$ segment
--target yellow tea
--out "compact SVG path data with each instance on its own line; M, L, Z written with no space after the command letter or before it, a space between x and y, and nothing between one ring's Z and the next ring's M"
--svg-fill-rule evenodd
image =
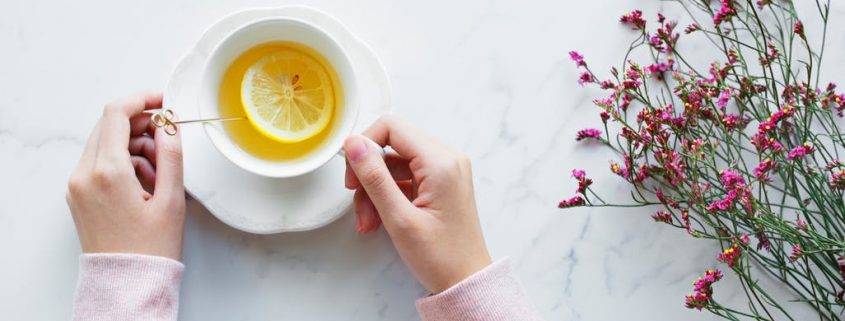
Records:
M221 117L244 117L250 120L224 122L223 126L234 142L247 152L259 158L272 161L285 161L300 158L321 147L334 132L342 114L343 92L336 72L325 58L313 49L301 44L292 42L270 42L253 47L237 57L224 73L219 90L219 108Z

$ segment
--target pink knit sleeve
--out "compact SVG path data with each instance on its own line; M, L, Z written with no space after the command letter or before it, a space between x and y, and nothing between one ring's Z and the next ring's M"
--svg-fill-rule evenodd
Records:
M492 264L439 294L420 299L416 303L417 309L423 321L452 321L456 320L467 321L498 321L502 320L515 321L538 321L542 319L530 303L520 282L515 278L508 260L504 259Z
M176 320L178 311L179 291L184 265L177 261L162 257L133 254L84 254L80 256L78 283L74 300L73 321L137 320L168 321Z

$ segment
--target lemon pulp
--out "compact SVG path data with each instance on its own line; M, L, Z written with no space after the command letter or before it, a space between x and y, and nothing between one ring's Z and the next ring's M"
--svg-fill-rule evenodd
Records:
M299 51L286 50L274 52L260 59L247 69L242 82L241 97L247 116L259 131L271 138L283 142L299 142L314 136L326 128L334 108L334 99L332 83L327 72L316 59Z

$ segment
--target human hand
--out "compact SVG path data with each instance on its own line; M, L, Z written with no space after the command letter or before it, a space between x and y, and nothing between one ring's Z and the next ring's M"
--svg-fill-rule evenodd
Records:
M355 190L354 202L358 232L363 233L373 231L383 224L399 254L420 283L432 293L441 292L487 266L491 263L479 222L474 197L470 161L466 156L451 150L425 135L410 125L390 116L381 118L361 135L350 136L343 145L347 158L346 187ZM381 146L389 146L397 153L389 153L382 158L374 142Z
M185 206L181 141L179 135L171 136L164 133L163 129L153 129L150 125L150 116L143 110L159 108L162 102L161 93L145 93L124 98L106 105L102 116L88 139L80 160L69 180L66 198L76 226L83 252L90 253L132 253L162 256L180 260L182 249Z

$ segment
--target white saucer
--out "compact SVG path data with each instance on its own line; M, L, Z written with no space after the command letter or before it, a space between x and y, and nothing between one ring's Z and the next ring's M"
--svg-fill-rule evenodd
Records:
M350 209L352 193L343 187L345 161L338 157L311 173L293 178L268 178L245 171L229 161L214 147L201 126L185 126L179 129L182 135L184 158L184 182L187 191L221 221L239 230L260 234L267 234L315 229L336 220ZM289 6L277 8L249 9L231 14L217 22L207 30L193 49L182 58L174 70L164 93L164 106L174 110L181 119L198 119L197 90L203 66L211 50L228 34L243 24L259 19L278 16L299 18L310 22L330 33L349 54L358 79L361 93L361 109L354 131L358 134L381 115L390 112L390 84L385 69L371 48L353 35L336 19L324 12L306 6Z

